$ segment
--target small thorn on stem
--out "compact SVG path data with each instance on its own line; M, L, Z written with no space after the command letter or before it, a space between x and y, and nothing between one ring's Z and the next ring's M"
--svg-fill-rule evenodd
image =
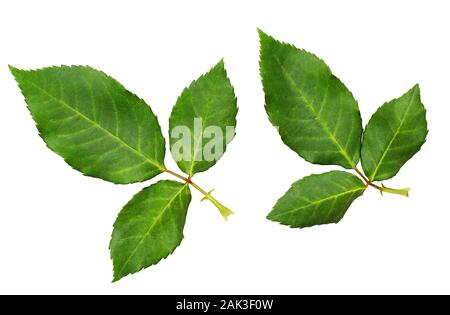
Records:
M360 176L366 184L366 187L370 186L380 191L381 195L384 196L384 193L396 194L402 196L409 197L410 188L399 189L395 189L389 188L383 185L379 186L375 184L368 178L356 167L354 167L354 169L359 176L360 174Z
M229 216L235 213L226 207L214 198L211 194L214 190L210 190L203 198L202 201L207 200L208 200L214 204L221 214L223 218L227 221Z
M235 213L230 210L230 209L226 207L213 197L211 194L213 190L209 192L207 192L198 185L192 181L192 176L185 177L185 176L176 173L168 169L165 169L165 173L166 172L174 176L195 188L196 189L201 193L204 195L202 201L204 200L208 200L214 204L221 214L226 221L230 215Z

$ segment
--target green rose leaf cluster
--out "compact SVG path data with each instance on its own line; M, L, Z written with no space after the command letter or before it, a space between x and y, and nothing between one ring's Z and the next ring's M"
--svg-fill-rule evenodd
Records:
M337 171L306 177L294 183L285 195L276 203L267 218L292 227L302 228L331 223L337 223L342 219L352 202L364 193L367 187L371 186L383 192L398 194L407 196L409 189L391 189L374 183L392 178L411 157L417 153L425 142L428 133L425 108L421 101L419 85L415 86L404 95L381 106L371 118L364 131L358 104L352 94L321 59L308 52L277 40L259 30L261 48L260 59L261 76L265 94L266 110L272 124L278 128L283 142L305 160L315 164L328 165L335 165L354 170L361 178L347 172ZM364 173L357 168L360 160Z
M144 101L126 89L118 82L104 73L87 66L71 66L53 67L30 71L9 67L16 79L41 136L49 148L61 156L71 166L85 175L102 179L117 184L128 184L146 181L164 172L171 174L183 181L162 180L140 191L121 211L114 225L110 247L114 268L114 281L157 263L171 254L181 244L188 207L191 201L190 185L197 189L218 208L224 218L233 213L191 180L194 174L209 169L217 160L204 162L196 157L205 145L200 141L206 127L210 125L223 129L236 126L237 103L233 88L227 76L222 60L217 65L185 89L174 106L170 119L170 131L181 124L191 131L193 153L188 161L177 161L185 176L167 169L164 164L165 154L165 141L156 116ZM194 134L193 119L202 119L202 129ZM222 144L226 147L232 136Z
M121 210L114 224L110 246L115 281L153 265L166 258L180 245L191 199L191 186L197 190L218 209L226 220L233 212L191 180L197 173L206 171L217 163L234 137L238 107L233 87L227 74L222 60L216 66L186 87L177 100L169 119L170 150L182 174L166 169L165 162L166 143L156 116L144 100L127 90L118 82L104 73L87 66L64 66L25 71L10 66L10 70L18 83L40 135L50 149L62 157L69 165L83 174L117 184L131 184L149 180L162 173L171 174L180 181L162 180L138 192ZM315 164L340 166L355 173L336 171L308 176L295 182L285 195L278 200L267 219L297 228L340 222L353 202L364 193L369 186L382 192L408 196L409 189L393 189L377 183L393 178L408 160L416 154L425 142L428 133L425 108L421 101L419 85L416 85L402 96L384 104L374 113L364 130L357 101L347 87L335 76L324 62L313 54L277 40L260 30L260 69L265 96L265 108L271 123L276 126L283 142L305 160ZM213 142L203 142L204 138L219 139Z

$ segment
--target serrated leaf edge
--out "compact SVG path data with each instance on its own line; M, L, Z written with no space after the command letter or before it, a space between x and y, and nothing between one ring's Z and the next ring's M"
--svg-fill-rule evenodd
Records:
M370 181L374 181L378 171L387 155L390 148L395 141L413 104L415 93L419 93L419 101L422 105L424 112L426 118L426 109L421 100L420 92L420 88L419 84L415 84L410 90L413 90L413 93L409 102L408 108L402 118L401 122L396 130L394 135L385 150L382 156L378 162L372 174L366 174ZM401 96L390 101L385 103L379 107L375 113L373 114L366 127L368 126L372 120L375 115L382 109L384 105L397 101ZM420 150L425 143L426 142L426 138L428 134L428 129L424 141L423 141L415 154L411 158L420 151ZM391 177L392 178L397 175L401 168ZM366 132L366 128L365 128L363 136L363 141ZM428 124L425 118L425 122L428 126Z
M261 81L263 81L263 73L264 73L261 62L262 50L262 44L263 40L271 40L276 42L282 45L285 45L297 50L301 51L314 57L321 61L327 68L331 74L345 88L355 101L357 105L357 110L361 123L362 121L361 113L356 99L353 94L339 78L334 75L331 69L325 61L316 55L304 49L299 48L292 44L287 42L281 41L275 38L258 28L257 30L259 35L260 41L260 58L260 73ZM355 162L337 140L333 134L329 129L328 125L317 119L324 130L329 136L329 138L336 146L343 156L347 163L349 164L347 169L355 168L360 160L360 154L358 161ZM316 116L315 109L310 103L303 95L295 85L293 86L299 95L304 101L312 112L314 116ZM311 163L321 165L321 163L312 162L306 159L300 155L296 152L301 158ZM269 115L269 120L274 127L277 127L272 120ZM280 63L280 65L284 74L286 72L284 67ZM292 79L289 75L289 80L292 86ZM266 89L265 91L264 85L262 85L264 93L266 94ZM282 143L285 143L284 138ZM278 58L277 61L279 63Z
M165 259L174 253L174 252L181 244L184 238L184 234L182 239L178 245L171 251L167 255L163 256L156 262L148 266L144 266L140 269L134 272L127 274L123 274L124 270L131 260L131 259L136 253L139 247L143 244L144 240L150 233L152 229L155 225L158 222L169 207L181 194L186 187L190 192L189 184L184 183L181 188L174 196L174 197L170 199L166 206L162 209L160 214L155 221L147 230L143 235L141 241L137 245L124 264L117 275L114 269L114 277L112 282L114 283L129 275L135 274L151 266L158 264L161 260ZM167 181L169 180L163 180L152 185L155 185L158 183ZM113 232L116 227L115 223L113 226ZM131 200L139 194L139 191ZM111 259L114 260L112 256L111 255ZM111 243L110 248L111 250Z
M161 132L161 128L158 121L158 117L153 112L146 102L135 94L131 92L115 79L104 72L87 65L83 66L79 65L66 65L46 67L32 70L25 70L17 68L9 64L9 68L23 96L28 108L28 99L24 94L21 85L16 76L16 73L31 73L50 69L73 68L78 68L89 69L97 72L112 80L122 88L131 96L135 97L147 105L149 109L155 117L158 128ZM26 80L36 88L40 90L54 100L64 106L75 112L75 114L92 123L93 125L112 137L122 145L135 152L150 164L156 167L160 171L151 177L152 178L160 174L165 171L165 165L160 165L156 162L150 159L136 149L129 145L124 141L94 121L85 116L84 114L75 109L65 102L47 92L46 90L37 85L33 82ZM47 142L41 134L40 127L33 118L33 120L38 130L40 137L44 142L50 151L55 152L58 156L62 157L67 164L73 169L88 177L99 179L111 183L123 185L125 183L116 182L85 174L82 170L73 166L61 155L49 146ZM127 183L125 184L130 184L138 182L146 182L149 178L139 181ZM165 148L165 140L163 136L164 146ZM32 117L34 115L29 111Z
M367 186L356 176L354 177L359 180L363 186L357 189L352 189L352 190L330 196L327 197L318 201L315 201L305 206L298 208L290 210L288 213L301 210L301 209L306 208L312 205L316 205L322 203L331 199L335 199L341 196L351 193L352 195L359 191L361 193L358 197L362 196L367 189ZM308 227L299 227L288 223L284 223L279 221L272 215L273 210L267 215L266 219L284 226L287 226L293 229L298 229L313 228L319 225L315 225ZM311 177L322 175L335 172L339 172L346 173L352 175L351 173L339 171L330 171L330 172L319 174L313 174L304 177L299 180L304 180ZM283 195L276 201L275 205L285 196ZM296 182L294 182L288 190L293 188ZM333 223L339 223L340 221ZM349 207L352 205L350 203ZM276 216L281 216L280 214ZM281 214L285 215L286 213Z
M181 97L195 85L197 81L201 80L208 76L212 72L216 70L219 66L224 72L225 78L228 82L232 92L234 96L233 102L236 107L235 128L237 124L236 119L239 109L238 102L234 87L231 82L226 69L223 57L219 62L207 71L208 72L203 73L189 84L189 85L185 87L177 98L174 107L178 104L181 99ZM195 152L195 147L193 154L196 154L192 158L189 171L187 174L189 177L193 177L197 173L201 173L207 170L193 172L196 163L195 158L198 153ZM232 140L235 138L236 132L229 140L226 146L224 146L221 158L212 166L214 166L221 160L227 149ZM171 125L170 122L172 114L169 118L169 126ZM198 140L193 143L200 143ZM170 129L169 131L169 140L170 138Z

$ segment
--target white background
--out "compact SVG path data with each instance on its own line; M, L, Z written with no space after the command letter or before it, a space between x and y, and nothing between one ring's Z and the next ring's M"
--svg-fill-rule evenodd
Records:
M450 293L450 208L448 204L448 143L450 116L448 91L450 87L449 1L375 1L370 6L368 1L140 1L17 1L0 2L0 288L0 293L213 294L412 293ZM61 158L47 149L39 137L18 88L7 68L8 64L25 69L64 64L86 64L104 70L147 101L157 114L166 136L169 112L183 88L223 58L236 91L239 105L237 136L220 162L209 171L196 176L196 181L207 189L215 188L217 197L237 213L226 224L212 205L200 202L200 195L194 191L183 243L172 256L155 266L113 284L108 245L113 223L121 207L146 184L119 186L81 175L67 166ZM257 26L277 38L314 52L328 63L334 72L352 90L360 105L364 124L381 103L401 95L416 83L420 83L423 101L428 111L429 137L421 152L408 162L396 178L385 183L394 187L412 186L412 197L382 196L372 189L356 201L340 224L295 230L267 221L265 217L276 200L297 180L304 176L339 168L310 165L283 144L264 113L264 99L259 76ZM166 165L177 168L167 153Z

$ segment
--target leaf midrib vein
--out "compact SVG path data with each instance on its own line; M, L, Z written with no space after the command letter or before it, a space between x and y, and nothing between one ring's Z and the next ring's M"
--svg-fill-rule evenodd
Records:
M296 208L290 210L286 212L281 213L275 216L282 216L287 215L291 213L299 211L312 206L317 206L324 202L332 199L336 199L339 197L344 196L348 194L352 194L359 191L363 191L367 188L363 187L359 187L359 188L346 191L338 194L332 195L323 199L317 200L306 205Z
M275 59L281 68L283 74L288 80L290 84L305 103L317 120L323 129L328 135L328 137L337 147L340 152L344 157L351 167L355 167L356 165L350 157L345 148L339 143L334 135L331 131L326 123L320 117L314 107L311 103L304 95L303 91L299 88L289 72L282 64L278 57L275 57Z
M63 100L56 97L50 93L45 89L31 81L27 80L29 83L57 102L73 111L81 117L91 123L96 127L109 135L125 147L129 149L134 152L145 160L152 165L163 171L166 169L154 161L150 159L141 152L136 149L127 143L119 137L115 135L95 121L91 119L78 110L69 105L68 103Z
M141 240L138 243L135 247L133 251L125 262L120 271L117 276L122 276L122 274L126 267L129 263L131 259L136 253L138 249L142 244L144 241L148 236L156 224L160 221L162 217L170 206L186 187L186 185L183 185L181 189L177 191L177 192L168 202L161 210L161 212L156 218L154 221L145 232L142 236Z
M370 180L374 180L374 179L378 172L391 147L399 134L407 117L412 106L413 102L416 93L416 89L414 91L409 102L408 107L404 114L400 123L394 135L383 153L380 159L370 177Z
M197 137L194 138L194 150L190 168L189 172L189 176L193 176L193 173L198 153L203 136L204 129L208 119L211 108L212 99L208 99L206 106L206 112L203 119L202 120L202 129ZM192 98L190 98L190 102L194 112L195 116L199 117L202 117L197 114L195 106L192 101Z

